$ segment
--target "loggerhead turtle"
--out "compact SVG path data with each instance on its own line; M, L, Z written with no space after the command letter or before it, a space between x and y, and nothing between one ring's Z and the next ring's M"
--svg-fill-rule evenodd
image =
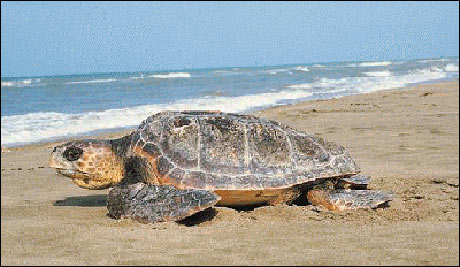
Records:
M175 112L167 111L151 116L141 123L137 130L122 138L110 140L88 140L76 141L54 147L50 161L50 167L56 168L57 172L70 177L80 187L88 189L101 189L113 187L109 192L107 204L109 215L115 218L131 218L138 221L151 222L179 220L214 205L232 206L289 204L300 196L306 196L311 204L324 206L330 210L352 210L360 208L374 208L385 205L393 198L389 192L366 190L371 177L357 174L361 171L346 150L342 147L314 135L295 130L286 125L252 116L224 113L217 111L193 111Z

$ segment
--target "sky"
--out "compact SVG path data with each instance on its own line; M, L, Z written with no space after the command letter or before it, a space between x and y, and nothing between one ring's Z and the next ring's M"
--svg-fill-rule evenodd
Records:
M459 55L459 2L220 2L15 2L1 1L1 77L14 77L77 74L101 72L121 72L171 70L216 67L270 66L285 64L304 64L318 62L356 61L433 58Z

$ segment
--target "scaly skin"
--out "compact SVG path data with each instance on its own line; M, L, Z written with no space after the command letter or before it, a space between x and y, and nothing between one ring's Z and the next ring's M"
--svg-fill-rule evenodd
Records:
M210 191L189 189L187 190L179 190L170 185L156 185L140 183L135 184L117 185L109 193L107 206L109 211L109 215L116 219L125 218L129 218L141 222L152 222L175 221L181 220L191 215L207 208L215 205L221 197Z
M69 143L55 147L53 151L49 162L49 166L57 169L57 172L62 174L71 178L74 183L80 187L87 189L104 189L120 183L124 175L124 164L122 158L116 154L110 142L106 140L84 140Z

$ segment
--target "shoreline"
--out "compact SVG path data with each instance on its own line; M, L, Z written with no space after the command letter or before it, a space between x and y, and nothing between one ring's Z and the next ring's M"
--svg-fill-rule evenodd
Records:
M95 130L102 132L99 134L83 134L72 137L66 137L56 138L56 140L48 141L41 141L27 144L17 145L7 146L9 145L1 145L1 151L2 153L23 148L25 149L30 148L44 146L49 146L69 142L74 140L91 139L100 139L119 138L131 133L131 132L136 130L137 126L132 127L128 127L124 130L109 130ZM429 85L458 83L460 79L456 78L453 78L445 80L441 79L441 81L436 80L418 83L411 84L404 87L398 88L385 89L371 92L364 92L364 93L327 99L318 99L304 100L296 103L279 105L269 107L247 113L247 114L254 115L262 113L265 111L282 107L286 107L296 105L304 105L310 102L334 100L343 98L369 94L381 92L407 90L418 86Z
M144 224L126 220L115 220L107 217L106 198L109 190L87 190L79 188L68 179L46 165L55 142L10 148L10 152L1 154L1 265L223 265L316 265L459 265L459 80L454 82L418 85L401 89L393 89L332 99L308 101L265 109L252 114L281 122L299 130L312 133L345 147L361 168L362 174L371 175L370 190L392 191L394 198L385 209L348 212L332 212L301 205L265 206L246 211L239 211L224 207L215 207L190 225L173 222L150 224ZM121 137L123 131L101 137Z

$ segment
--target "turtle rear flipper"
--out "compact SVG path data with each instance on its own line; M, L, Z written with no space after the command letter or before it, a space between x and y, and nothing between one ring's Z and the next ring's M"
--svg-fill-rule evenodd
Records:
M350 177L347 177L341 178L336 188L337 189L350 189L363 190L367 189L368 184L370 183L371 177L367 175L363 175L359 174L358 175L354 175Z
M362 209L370 208L374 209L386 205L388 201L392 200L392 194L387 192L382 191L366 190L337 190L333 191L321 190L310 190L307 196L308 200L314 205L320 205L325 207L330 210L339 211Z
M170 185L157 185L140 183L134 184L121 184L116 186L109 192L107 204L110 216L117 219L124 218L130 218L134 220L147 223L151 222L176 221L184 219L184 218L214 205L220 200L220 197L211 191L190 189L180 190Z

